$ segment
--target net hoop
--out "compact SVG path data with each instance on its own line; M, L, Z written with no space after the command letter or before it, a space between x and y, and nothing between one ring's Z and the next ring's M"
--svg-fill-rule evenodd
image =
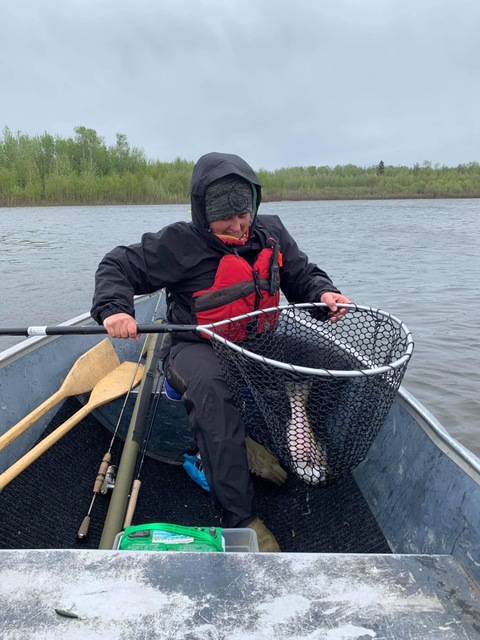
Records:
M405 323L393 315L380 309L352 304L337 304L338 308L356 311L363 311L389 320L400 331L405 342L405 352L401 357L386 365L374 366L360 354L344 341L328 336L332 344L354 357L358 358L363 367L355 370L337 370L305 367L272 359L255 353L238 344L227 339L217 333L216 329L235 322L254 318L260 315L276 312L285 312L291 315L295 309L328 309L328 305L324 303L300 303L283 305L236 316L213 324L199 326L198 330L210 338L255 361L291 372L308 375L341 378L346 378L377 375L392 371L405 365L410 359L413 352L414 344L412 335ZM322 332L318 325L316 328L322 336L327 337L327 332Z

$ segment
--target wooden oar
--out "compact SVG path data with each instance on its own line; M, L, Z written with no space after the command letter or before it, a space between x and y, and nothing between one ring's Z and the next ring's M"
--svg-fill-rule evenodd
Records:
M0 452L64 398L90 392L99 381L120 364L118 357L109 339L105 339L83 354L73 365L61 386L57 391L0 437Z
M77 412L34 447L15 463L0 475L0 491L4 487L69 431L94 409L127 393L129 389L139 384L143 373L143 366L130 362L123 362L96 384L92 391L88 402Z

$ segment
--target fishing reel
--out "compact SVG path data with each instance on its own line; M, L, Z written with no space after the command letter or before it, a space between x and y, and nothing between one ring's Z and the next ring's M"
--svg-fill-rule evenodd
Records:
M114 465L109 465L105 474L105 477L100 491L102 495L106 495L109 490L114 490L118 466Z

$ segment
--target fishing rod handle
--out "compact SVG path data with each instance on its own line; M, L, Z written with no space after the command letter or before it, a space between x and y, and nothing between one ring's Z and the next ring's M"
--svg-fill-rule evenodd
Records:
M83 520L77 533L77 540L82 541L83 541L87 538L90 524L90 516L86 515Z
M141 486L141 482L138 478L134 480L125 516L124 523L123 527L124 529L131 524L133 516L136 507L139 491Z
M94 484L93 493L96 494L100 493L104 482L109 465L111 461L111 453L107 452L104 456L97 473L96 479Z

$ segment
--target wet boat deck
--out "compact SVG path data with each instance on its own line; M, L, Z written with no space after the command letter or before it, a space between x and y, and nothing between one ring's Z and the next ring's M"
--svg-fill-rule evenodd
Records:
M36 638L93 640L99 637L138 639L142 638L258 640L342 639L375 640L470 640L480 637L480 608L477 590L469 582L461 568L451 556L428 556L341 554L169 553L86 550L14 550L0 552L0 632L3 640ZM80 618L61 617L54 609L69 610Z

